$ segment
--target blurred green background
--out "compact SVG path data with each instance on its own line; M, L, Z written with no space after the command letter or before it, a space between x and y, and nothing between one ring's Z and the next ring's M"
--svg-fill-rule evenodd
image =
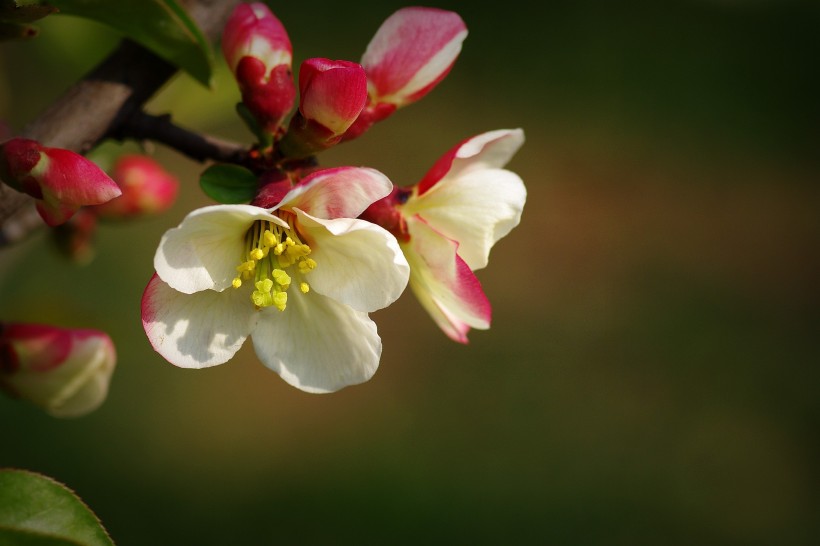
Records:
M152 150L182 181L183 198L164 216L100 230L97 259L88 267L70 265L53 252L43 232L0 254L0 319L107 329L118 345L119 361L106 405L88 417L60 422L21 402L1 398L0 464L43 472L69 485L94 509L119 545L332 544L817 544L820 539L818 412L820 236L820 3L782 0L555 1L542 3L514 0L502 3L454 2L435 5L460 12L471 32L453 72L429 95L364 135L322 155L323 165L367 165L380 169L398 184L413 184L442 153L466 137L497 128L524 127L528 142L509 165L527 184L529 195L521 225L497 245L480 279L495 309L492 330L472 332L469 346L455 345L437 330L408 292L396 305L374 314L385 345L380 368L371 382L324 396L301 393L262 366L248 346L229 364L201 371L179 370L153 353L140 327L139 301L160 235L193 208L209 203L196 185L201 166L159 146ZM51 16L35 41L0 46L0 115L17 131L107 53L118 38L96 24ZM404 4L388 1L352 4L323 1L271 3L295 43L295 64L310 56L357 60L381 21ZM224 137L251 142L232 111L239 94L220 60L216 90L208 91L181 75L150 103L152 113L172 112L179 123ZM136 146L106 146L94 156L102 162Z

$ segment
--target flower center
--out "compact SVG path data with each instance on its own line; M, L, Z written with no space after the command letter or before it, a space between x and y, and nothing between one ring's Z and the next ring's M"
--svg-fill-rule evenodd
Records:
M300 240L291 215L288 219L289 227L285 228L275 223L264 220L256 220L245 235L245 246L240 265L236 267L237 275L232 282L234 288L240 288L245 280L253 279L255 289L250 296L257 309L274 306L282 312L287 306L287 292L292 280L287 270L296 265L300 274L305 274L316 268L316 262L308 256L312 249ZM307 282L300 282L299 288L302 293L307 293L310 288Z

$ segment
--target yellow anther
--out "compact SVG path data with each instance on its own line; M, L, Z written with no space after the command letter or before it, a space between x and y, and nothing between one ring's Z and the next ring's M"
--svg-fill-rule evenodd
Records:
M263 241L266 247L273 247L277 242L277 241L274 235L270 230L266 230L263 235Z
M240 288L242 284L242 280L238 277L235 277L232 282L232 286L235 288Z
M277 243L274 248L274 254L278 256L281 255L285 248L283 244L281 243Z
M273 277L276 282L283 290L287 290L290 285L291 281L291 277L284 271L280 269L274 269L272 273Z
M253 259L254 260L261 260L264 256L264 254L262 250L258 248L254 248L249 254L249 257Z
M309 292L310 288L309 284L306 282L301 282L300 285L300 291L305 294Z
M316 268L317 263L311 258L307 258L300 261L298 266L301 273L306 273Z
M275 294L272 299L274 304L280 311L284 311L286 307L287 301L287 293L283 291Z
M236 267L237 272L242 272L253 271L255 268L256 264L254 260L250 260L250 261L243 262L243 263Z
M296 244L291 237L288 236L284 242L288 247L292 247L296 245Z

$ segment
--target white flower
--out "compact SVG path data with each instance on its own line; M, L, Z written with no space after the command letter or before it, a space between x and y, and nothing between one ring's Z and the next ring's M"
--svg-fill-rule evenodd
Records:
M288 193L271 211L250 205L216 205L192 211L179 226L165 233L154 258L156 273L145 290L142 305L143 326L154 349L173 364L187 368L201 368L224 363L233 356L250 335L260 360L291 385L308 392L329 392L368 380L377 370L382 343L367 313L387 306L399 297L408 282L409 267L394 237L382 228L356 218L367 206L391 192L392 184L383 174L368 168L338 168L315 172Z
M491 131L463 141L445 154L415 186L398 189L369 208L362 217L385 227L396 235L411 267L410 287L421 303L437 324L451 339L465 344L470 328L487 329L490 325L491 307L473 271L487 266L491 247L519 224L526 198L526 188L517 174L502 168L523 144L524 136L522 129Z

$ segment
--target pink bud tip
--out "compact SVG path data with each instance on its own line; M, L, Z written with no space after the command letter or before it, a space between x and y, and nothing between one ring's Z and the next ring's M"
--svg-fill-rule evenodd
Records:
M235 76L242 94L242 101L263 129L271 134L275 134L281 123L293 107L295 96L295 89L291 70L292 56L292 47L285 28L264 3L239 3L226 25L222 38L222 51L229 66Z
M102 204L120 195L121 191L115 182L96 165L84 157L68 150L45 147L30 139L15 138L3 144L0 153L0 177L10 186L35 198L38 211L49 226L56 226L66 221L82 206Z
M330 130L334 136L344 133L360 114L367 100L367 78L362 66L357 63L341 60L334 61L322 58L313 58L303 62L300 68L299 80L300 94L300 111L305 118L316 122Z
M454 12L424 7L407 7L399 10L385 20L369 44L362 58L362 64L367 72L370 98L373 103L389 103L401 107L419 99L435 87L448 73L461 50L462 44L467 35L467 28L460 16Z
M115 164L112 171L112 177L119 185L122 191L122 195L104 204L97 206L93 209L100 217L109 218L121 218L160 213L170 207L176 199L179 184L176 178L165 170L158 162L146 156L133 154L120 157Z
M114 346L108 335L101 331L88 329L69 329L37 324L0 324L0 386L13 395L31 401L56 417L74 417L83 415L96 409L106 398L108 387L116 362L116 354Z

